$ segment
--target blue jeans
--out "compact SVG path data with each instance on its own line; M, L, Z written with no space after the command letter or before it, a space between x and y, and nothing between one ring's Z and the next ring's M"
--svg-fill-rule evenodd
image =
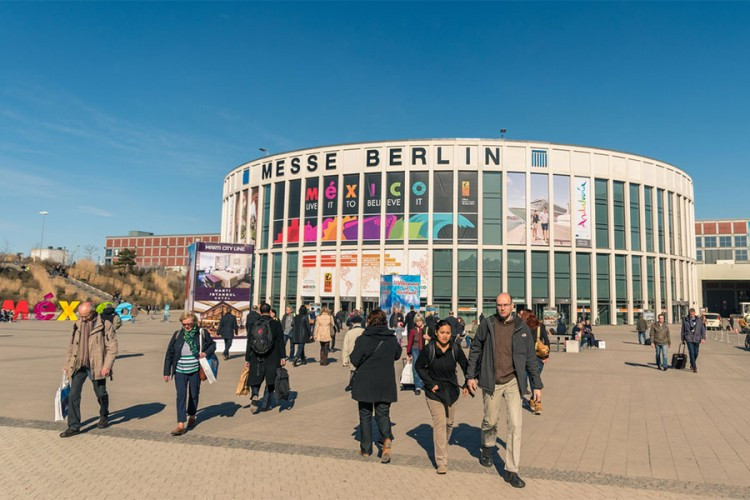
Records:
M655 348L656 360L657 367L667 369L668 365L667 358L668 360L668 344L655 344Z
M291 341L291 332L289 335L285 334L283 335L285 351L286 351L287 347L287 343L289 344L289 348L288 353L290 354L287 356L291 359L293 356L293 344Z
M304 351L305 343L299 344L292 344L292 348L290 353L290 357L296 360L302 361L306 360ZM296 353L294 347L294 346L296 346Z
M700 342L686 342L688 349L689 357L690 361L691 369L697 369L697 358L699 354Z
M529 389L532 393L532 398L533 396L533 392L534 388L530 374L528 371L526 371L527 381ZM544 366L543 360L537 357L539 375L541 376L542 371Z
M419 376L415 368L417 359L420 353L420 349L416 347L412 347L411 354L412 358L412 362L413 378L415 390L419 390L423 389L424 385Z
M646 333L644 332L638 332L638 343L641 344L645 344L646 340Z
M186 412L188 416L196 416L199 399L200 385L199 371L189 374L175 373L174 378L177 396L177 422L187 422ZM188 388L189 390L189 398L188 395ZM187 405L187 413L186 410L186 403Z
M466 345L469 350L471 349L471 347L472 339L467 335L465 338Z

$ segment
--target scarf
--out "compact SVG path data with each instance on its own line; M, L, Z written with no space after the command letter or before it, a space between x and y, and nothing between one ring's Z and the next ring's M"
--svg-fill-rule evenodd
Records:
M196 358L199 356L199 352L197 342L198 328L194 325L190 331L186 331L183 326L182 330L185 341L188 345L192 353Z

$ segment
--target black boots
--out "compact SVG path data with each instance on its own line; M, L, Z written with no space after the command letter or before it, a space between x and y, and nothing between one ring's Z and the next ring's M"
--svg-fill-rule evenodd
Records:
M506 472L505 481L509 483L516 488L521 488L525 487L525 482L519 477L518 473L514 472Z
M493 453L493 448L481 446L481 451L480 458L479 460L481 465L485 467L492 467L493 463L492 455Z

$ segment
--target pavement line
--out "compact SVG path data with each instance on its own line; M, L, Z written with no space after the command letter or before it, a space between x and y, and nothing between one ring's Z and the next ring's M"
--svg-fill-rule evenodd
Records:
M631 477L623 475L532 467L523 467L522 472L523 477L566 482L672 492L684 495L735 498L750 498L750 486L740 486L710 483L702 483L641 477ZM177 438L163 432L134 429L119 429L116 424L103 431L99 431L94 424L83 429L83 434L90 432L110 437L137 440L190 444L224 448L242 449L314 457L325 457L346 460L356 460L357 450L261 441L256 440L197 435L192 432ZM0 416L0 426L15 428L26 428L55 431L61 431L61 424L56 422L22 419ZM474 460L452 459L450 463L451 470L470 473L485 474L498 474L499 469L497 459L493 468L485 469ZM431 461L425 456L398 455L397 450L391 462L396 465L426 469L434 468Z

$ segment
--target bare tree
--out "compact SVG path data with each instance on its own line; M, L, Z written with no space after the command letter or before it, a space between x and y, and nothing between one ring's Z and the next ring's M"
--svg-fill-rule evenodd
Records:
M4 238L3 243L1 248L0 246L0 253L3 254L10 254L12 245L10 241L6 238Z
M93 260L93 256L97 251L99 247L93 244L89 244L84 246L84 254L88 260Z

